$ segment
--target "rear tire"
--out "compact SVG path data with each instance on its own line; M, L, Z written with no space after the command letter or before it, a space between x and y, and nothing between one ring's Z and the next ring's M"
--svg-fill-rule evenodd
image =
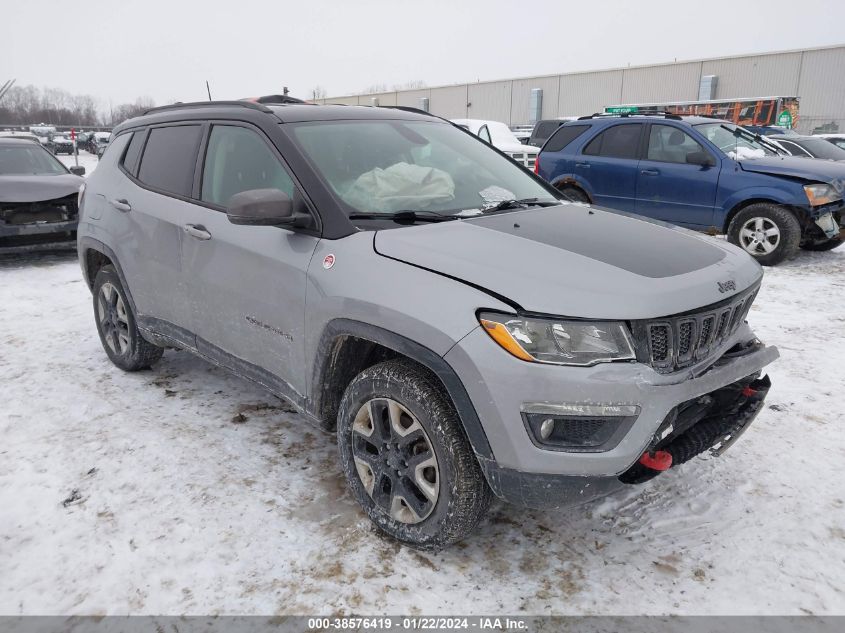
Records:
M775 265L787 259L794 257L798 250L801 238L801 227L795 215L786 208L770 203L756 203L743 208L730 222L727 232L728 240L741 248L751 255L762 265Z
M137 328L135 316L125 290L113 266L106 265L97 272L93 286L93 303L95 319L101 342L108 357L115 365L125 371L132 372L148 368L162 357L163 349L145 340Z
M816 242L803 244L800 248L804 250L820 252L832 250L845 243L845 238L835 237L827 240Z
M560 189L561 194L569 201L589 204L590 202L589 198L584 191L579 188L571 186L566 186Z
M378 529L404 543L423 550L439 550L460 540L473 531L488 509L492 495L459 420L456 410L441 384L429 371L406 359L397 359L378 364L361 372L346 389L339 409L337 429L341 463L352 494Z

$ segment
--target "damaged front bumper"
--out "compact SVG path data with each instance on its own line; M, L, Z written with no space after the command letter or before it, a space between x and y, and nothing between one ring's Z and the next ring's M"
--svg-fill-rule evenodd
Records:
M0 253L8 253L75 248L78 217L75 199L68 197L53 201L19 204L6 203L0 202Z
M589 501L626 485L626 473L639 464L643 455L653 454L692 429L700 436L687 458L707 450L723 451L741 435L759 411L769 383L756 383L755 392L759 394L734 411L738 403L726 401L725 395L752 385L764 367L779 357L778 350L758 342L747 324L742 324L715 359L669 374L661 374L643 363L611 363L587 368L542 366L504 357L482 337L471 333L445 356L460 376L481 419L493 456L478 458L493 493L511 503L536 508L561 508ZM578 448L553 448L538 441L536 420L526 420L526 403L548 403L550 411L582 406L585 413L577 415L585 425L595 423L597 415L618 416L618 432L608 433L603 444ZM550 413L551 417L573 416L573 413ZM689 442L694 436L687 435L683 441ZM679 452L676 465L683 461Z

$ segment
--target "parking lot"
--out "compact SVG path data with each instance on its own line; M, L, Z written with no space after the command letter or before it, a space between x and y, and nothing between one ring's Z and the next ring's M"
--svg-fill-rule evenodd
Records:
M6 258L0 264L0 375L5 393L0 422L0 612L8 614L421 613L692 614L833 613L845 610L845 493L837 473L845 458L842 358L845 354L845 246L828 253L800 253L796 259L766 271L763 288L748 317L761 339L780 348L781 358L769 370L773 384L765 409L742 439L721 458L699 458L651 482L573 511L527 511L497 503L474 536L439 554L422 554L379 536L346 491L333 438L310 426L281 400L184 352L168 351L152 371L124 374L105 358L94 326L90 296L73 253ZM97 158L84 157L90 173Z

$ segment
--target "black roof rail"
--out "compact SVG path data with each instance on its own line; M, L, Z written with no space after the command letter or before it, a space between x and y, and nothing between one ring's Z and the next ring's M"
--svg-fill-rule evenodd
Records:
M245 99L253 103L279 105L288 104L306 104L307 102L297 98L286 95L277 95L267 95L255 98Z
M249 101L237 100L231 100L227 101L212 101L190 102L178 102L173 104L151 108L145 111L143 115L159 112L177 109L188 108L215 107L224 106L236 106L248 108L260 111L266 113L273 113L268 107L262 104Z
M439 116L431 113L422 109L410 106L390 106L386 105L384 106L376 106L378 107L390 109L394 109L427 116L440 119L444 118Z
M578 118L578 120L587 120L595 118L610 117L618 117L625 118L639 116L661 116L667 119L676 120L682 120L682 116L664 111L657 111L653 112L643 111L644 112L616 113L603 112L584 116Z

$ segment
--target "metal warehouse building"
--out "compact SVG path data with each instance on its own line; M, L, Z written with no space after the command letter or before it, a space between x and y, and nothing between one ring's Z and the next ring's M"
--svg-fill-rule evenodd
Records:
M819 126L834 124L838 130L845 130L845 45L700 60L512 79L321 99L321 103L338 103L354 105L397 105L421 108L446 118L472 118L502 121L510 125L533 123L536 119L583 115L601 111L608 105L693 101L703 99L731 99L771 96L796 96L800 98L800 115L797 130L808 133Z

